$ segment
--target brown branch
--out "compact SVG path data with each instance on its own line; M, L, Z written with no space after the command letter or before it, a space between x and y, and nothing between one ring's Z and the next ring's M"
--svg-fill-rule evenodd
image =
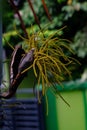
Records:
M38 18L36 14L32 5L32 2L29 0L28 1L29 5L32 11L37 24L38 24L39 28L41 29L40 23Z
M51 17L49 13L48 9L44 0L42 0L42 3L45 11L47 15L49 20L52 21Z
M21 24L22 29L25 34L25 38L26 36L28 39L28 35L26 29L26 28L23 21L21 16L16 6L13 1L14 0L10 0L10 4L11 4L16 14L17 14Z

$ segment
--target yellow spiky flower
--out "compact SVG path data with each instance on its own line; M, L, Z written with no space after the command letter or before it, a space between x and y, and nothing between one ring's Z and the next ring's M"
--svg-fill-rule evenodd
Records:
M61 39L57 37L59 36L57 35L59 31L63 29L63 28L59 30L58 30L49 36L46 36L46 31L42 31L42 30L39 31L34 33L33 29L32 28L32 33L29 33L29 35L28 39L27 39L23 37L17 32L18 35L24 40L23 47L26 52L27 52L33 48L35 48L34 56L34 60L32 65L27 68L27 69L22 72L23 73L28 70L32 68L37 81L37 84L39 87L41 83L42 85L42 95L45 95L46 92L49 87L55 93L57 92L62 99L69 105L58 92L56 85L59 84L62 86L61 82L64 80L64 76L67 75L70 77L71 77L71 73L68 68L71 64L75 62L75 59L72 58L65 54L64 51L66 49L71 53L73 53L72 49L67 45L67 43L69 44L71 42L65 39ZM38 92L38 99L40 103L40 99L39 90ZM57 36L55 36L56 34Z

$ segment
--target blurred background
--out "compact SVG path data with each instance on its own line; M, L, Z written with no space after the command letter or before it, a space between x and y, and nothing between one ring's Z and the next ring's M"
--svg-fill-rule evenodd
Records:
M71 55L70 53L66 52L65 53L70 56L71 56L77 60L81 63L81 65L77 64L76 65L71 67L72 74L72 80L65 76L64 87L65 85L64 90L59 89L61 90L60 91L63 96L69 103L71 107L69 109L65 102L64 104L60 98L56 99L50 92L47 93L48 97L48 116L46 116L46 109L45 97L43 100L42 105L41 107L45 110L41 111L41 112L44 117L45 118L41 118L42 122L44 122L44 124L45 128L43 130L54 130L52 129L59 130L87 130L87 77L87 0L45 0L49 13L51 17L52 21L49 21L49 20L45 11L43 7L42 0L31 0L31 2L33 6L40 23L41 28L44 28L47 24L48 28L47 35L49 35L59 29L65 26L67 26L65 29L60 31L59 34L60 38L62 38L67 39L71 41L70 46L74 51L76 55ZM21 24L17 14L15 12L9 1L7 1L3 0L3 16L2 14L3 23L2 28L3 26L3 35L7 40L10 43L14 46L19 43L20 43L24 42L18 37L14 28L14 24L16 25L17 29L20 33L21 35L23 34L23 30L21 28ZM36 22L32 11L27 0L14 0L15 5L16 5L25 25L26 29L30 29L31 25L33 27L35 31L36 31L40 30ZM3 40L3 47L5 50L6 54L6 58L9 59L12 52L11 48L5 43L7 42ZM27 88L29 87L27 78L21 86L23 87L21 88ZM20 99L22 97L23 99L23 95L21 96L17 95ZM35 130L32 128L28 130ZM24 94L24 97L26 97L26 94ZM19 130L17 127L15 130ZM38 127L37 130L39 130L40 129ZM40 130L42 130L43 129L41 127Z
M49 22L45 11L42 4L41 0L37 1L33 0L30 2L32 2L34 9L39 20L42 28L43 28L49 23L51 24L49 25L48 26L48 36L51 31L56 31L54 30L59 29L65 26L67 26L68 27L60 32L61 37L65 38L71 41L72 42L70 46L75 51L75 55L74 57L80 61L81 65L82 66L76 65L78 66L73 66L73 74L72 72L73 79L82 78L83 76L81 75L85 74L85 76L86 76L84 80L87 78L86 72L87 72L87 33L87 1L85 0L50 0L50 3L49 0L45 0L50 15L52 20L52 22ZM4 1L3 14L3 32L6 37L7 40L12 44L18 44L19 40L21 40L22 39L18 39L15 35L16 35L14 28L14 23L16 24L17 28L17 29L21 31L20 22L16 13L14 13L14 9L12 9L12 6L7 2L9 1ZM18 0L14 0L15 4L16 4L19 11L25 24L26 28L29 28L31 25L35 27L34 28L36 31L38 28L32 12L27 1Z

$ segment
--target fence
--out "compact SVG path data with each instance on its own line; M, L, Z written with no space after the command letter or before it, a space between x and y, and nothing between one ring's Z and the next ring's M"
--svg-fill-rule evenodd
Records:
M44 125L44 121L43 108L42 104L38 104L38 102L37 98L33 97L31 97L27 99L19 99L13 98L9 100L1 100L0 103L0 130L45 130ZM18 94L23 93L25 93L27 91L30 95L32 92L32 90L31 89L25 90L25 88L23 92L23 90L18 92Z

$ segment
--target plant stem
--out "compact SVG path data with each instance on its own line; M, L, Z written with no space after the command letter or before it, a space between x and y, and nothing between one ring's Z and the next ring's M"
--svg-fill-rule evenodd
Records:
M49 20L52 21L51 17L49 13L48 9L44 0L42 0L42 3L45 11Z
M10 4L11 4L15 12L18 16L21 24L22 29L25 34L25 37L28 38L28 36L25 25L24 24L23 20L15 4L13 1L14 0L10 0Z
M36 14L32 5L32 2L29 0L28 1L29 5L32 11L37 24L38 24L39 28L41 29L40 23L38 18Z

